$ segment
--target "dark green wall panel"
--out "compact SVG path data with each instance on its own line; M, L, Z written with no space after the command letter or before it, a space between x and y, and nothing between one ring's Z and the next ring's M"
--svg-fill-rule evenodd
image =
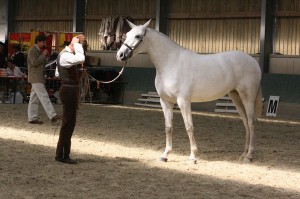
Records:
M156 68L144 68L132 67L129 67L125 68L121 78L122 78L123 81L127 81L128 83L126 86L126 90L135 91L140 91L145 92L152 91L156 91L154 83L156 70L154 69ZM121 67L116 67L116 70L120 71L121 69Z
M300 103L300 75L294 75L274 74L269 74L265 73L267 74L263 74L262 83L262 87L263 97L267 100L268 100L270 95L276 96L280 96L280 101L292 103Z

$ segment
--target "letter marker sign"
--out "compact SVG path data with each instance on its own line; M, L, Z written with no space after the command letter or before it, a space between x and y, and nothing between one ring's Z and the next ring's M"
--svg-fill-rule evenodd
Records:
M266 116L271 116L276 117L277 107L278 109L279 100L280 96L270 96L268 105L267 109Z

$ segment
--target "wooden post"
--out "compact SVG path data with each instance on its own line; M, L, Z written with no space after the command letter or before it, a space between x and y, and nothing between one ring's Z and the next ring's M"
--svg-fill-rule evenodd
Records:
M15 32L15 13L16 1L14 0L6 0L6 6L7 6L6 10L7 14L6 13L7 19L7 38L6 38L8 41L9 32Z
M84 32L85 25L84 20L85 22L85 8L86 10L85 0L74 0L73 20L73 32Z
M267 73L269 72L269 65L270 59L269 55L274 53L273 52L273 24L273 19L274 1L272 0L262 0L261 11L261 16L260 37L260 54L259 61L262 72Z
M168 19L167 19L169 12L169 0L156 0L156 25L155 29L167 35L168 33Z

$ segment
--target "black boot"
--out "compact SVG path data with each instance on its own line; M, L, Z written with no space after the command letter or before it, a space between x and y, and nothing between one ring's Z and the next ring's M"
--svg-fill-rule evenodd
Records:
M70 156L60 157L61 156L56 156L55 159L56 161L69 164L77 164L77 161L70 158Z

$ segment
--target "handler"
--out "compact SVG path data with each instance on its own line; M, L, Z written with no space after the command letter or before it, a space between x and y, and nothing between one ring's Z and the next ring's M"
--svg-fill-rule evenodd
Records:
M59 162L71 164L75 164L78 162L70 158L71 143L71 139L76 123L76 116L80 97L79 94L80 94L79 90L80 74L78 69L79 65L82 66L82 64L85 60L82 44L85 38L84 35L78 35L72 39L71 43L62 50L58 56L57 60L57 64L60 80L61 78L61 86L59 91L59 95L63 105L63 112L62 123L60 131L59 139L57 144L56 155L55 160Z

